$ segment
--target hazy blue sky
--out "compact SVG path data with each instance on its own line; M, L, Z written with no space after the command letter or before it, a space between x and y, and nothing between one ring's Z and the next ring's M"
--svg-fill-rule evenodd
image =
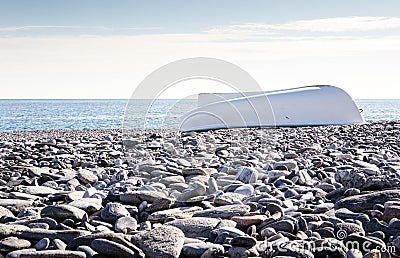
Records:
M238 65L247 71L267 90L315 84L333 84L343 88L356 98L400 98L400 72L400 0L346 0L325 1L317 0L233 1L218 0L210 1L111 1L95 0L91 1L57 0L0 0L0 98L129 98L138 83L155 69L170 62L183 58L202 56L220 58ZM190 93L191 82L180 84L181 89L172 92L166 97L180 97ZM197 82L192 84L205 85L207 81Z

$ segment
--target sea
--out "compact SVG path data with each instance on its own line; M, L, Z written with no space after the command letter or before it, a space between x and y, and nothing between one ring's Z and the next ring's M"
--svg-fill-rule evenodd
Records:
M148 100L106 99L97 99L93 100L81 99L56 100L44 99L4 99L0 101L0 131L41 130L52 130L61 129L74 130L97 129L119 129L123 128L136 129L146 129L177 128L180 122L180 118L187 112L196 107L198 100L190 99L179 100L167 99L159 99L155 101ZM400 99L360 99L355 102L361 110L364 117L367 122L371 122L387 120L400 120Z

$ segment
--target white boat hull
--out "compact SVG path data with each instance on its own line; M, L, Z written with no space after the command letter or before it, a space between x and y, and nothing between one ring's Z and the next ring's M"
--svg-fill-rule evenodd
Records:
M334 86L310 86L283 90L264 92L232 93L211 93L199 94L198 101L198 108L194 109L184 116L180 126L180 131L194 131L225 128L289 126L339 125L365 123L364 119L354 101L346 92L339 88Z

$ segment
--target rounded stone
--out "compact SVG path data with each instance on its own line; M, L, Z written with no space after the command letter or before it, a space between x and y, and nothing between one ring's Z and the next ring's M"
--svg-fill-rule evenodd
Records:
M234 193L243 194L241 195L249 196L253 194L254 192L254 187L252 185L246 184L248 185L244 185L240 186L234 190Z
M78 180L79 180L84 184L92 184L98 181L98 178L92 171L84 169L82 169L78 171L77 176Z
M37 242L34 246L35 249L39 251L44 250L48 248L50 244L50 239L48 238L43 238Z
M243 167L241 171L240 170L236 176L236 180L240 181L246 184L253 183L257 182L258 176L258 172L256 169L249 167Z
M222 256L224 252L224 248L222 245L210 243L200 242L195 242L191 243L188 243L183 246L181 254L182 257L199 258L204 257L202 258L211 257L222 257Z
M335 237L336 236L341 235L345 235L347 236L351 234L356 233L363 235L365 234L365 232L363 228L359 225L354 223L337 223L334 228Z
M1 240L0 241L0 251L15 250L30 248L31 244L28 240L22 239L20 239L16 237L8 237Z
M231 245L234 246L248 247L252 247L256 245L257 244L257 240L253 237L247 236L237 236L239 237L234 237L231 241Z
M71 219L75 221L81 221L82 219L86 214L86 212L78 208L74 207L70 205L49 205L51 206L47 206L41 210L41 217L43 218L47 217L52 218L60 222L65 220L67 219Z
M166 225L170 225L178 228L182 230L186 237L193 238L200 237L205 238L209 238L212 232L217 226L220 222L219 220L214 218L210 218L194 217L195 218L181 219L177 219L166 223Z
M54 257L61 258L86 258L86 254L84 252L67 250L50 250L38 251L34 249L24 249L22 250L14 251L7 254L6 258L20 258L24 257L29 258L56 258Z
M104 239L96 239L92 241L91 246L92 249L101 254L106 255L110 257L129 258L133 258L143 257L142 253L136 252L125 246L121 244L111 241Z
M104 207L101 211L101 218L105 221L114 223L113 222L122 217L129 216L130 216L130 213L129 212L122 204L118 203L107 203L106 207Z
M198 182L194 182L189 185L189 189L186 190L180 194L177 198L178 200L185 201L190 199L191 198L204 195L206 192L206 186L202 183Z
M53 239L52 244L52 246L56 249L61 250L65 250L67 245L61 240L59 239Z
M169 257L178 257L181 252L183 245L185 237L182 231L176 227L164 225L159 227L158 227L151 230L138 233L132 236L132 242L138 246L145 253L146 257L152 258Z
M5 217L14 217L13 213L8 209L4 207L0 206L0 218Z
M135 218L129 216L125 216L117 219L114 226L116 232L126 234L137 229L137 222Z

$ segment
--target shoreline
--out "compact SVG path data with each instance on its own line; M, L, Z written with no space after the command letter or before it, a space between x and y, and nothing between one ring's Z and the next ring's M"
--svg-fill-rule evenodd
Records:
M234 129L203 132L179 133L175 130L129 130L129 139L123 138L123 129L69 130L49 130L0 132L0 253L8 257L36 257L32 248L39 254L71 257L158 257L265 257L287 256L298 257L371 257L376 251L383 257L400 251L400 189L400 121L383 121L359 125ZM358 243L358 248L349 249L348 243Z
M23 130L12 130L0 131L0 141L6 136L23 137L28 137L32 138L46 136L61 135L65 134L76 133L80 135L87 133L91 134L95 133L104 134L110 133L117 134L121 134L125 132L140 132L144 133L149 132L153 133L168 132L172 132L181 134L186 132L181 132L176 128L162 128L140 129L111 128L110 128L103 128L99 129L63 129ZM400 123L400 120L383 120L381 121L368 121L364 124L344 125L337 125L303 126L263 127L234 128L226 129L222 129L199 131L195 131L192 133L202 133L219 131L240 130L244 131L247 130L278 130L285 129L308 128L320 128L335 127L358 126L365 126L379 124L395 124Z

